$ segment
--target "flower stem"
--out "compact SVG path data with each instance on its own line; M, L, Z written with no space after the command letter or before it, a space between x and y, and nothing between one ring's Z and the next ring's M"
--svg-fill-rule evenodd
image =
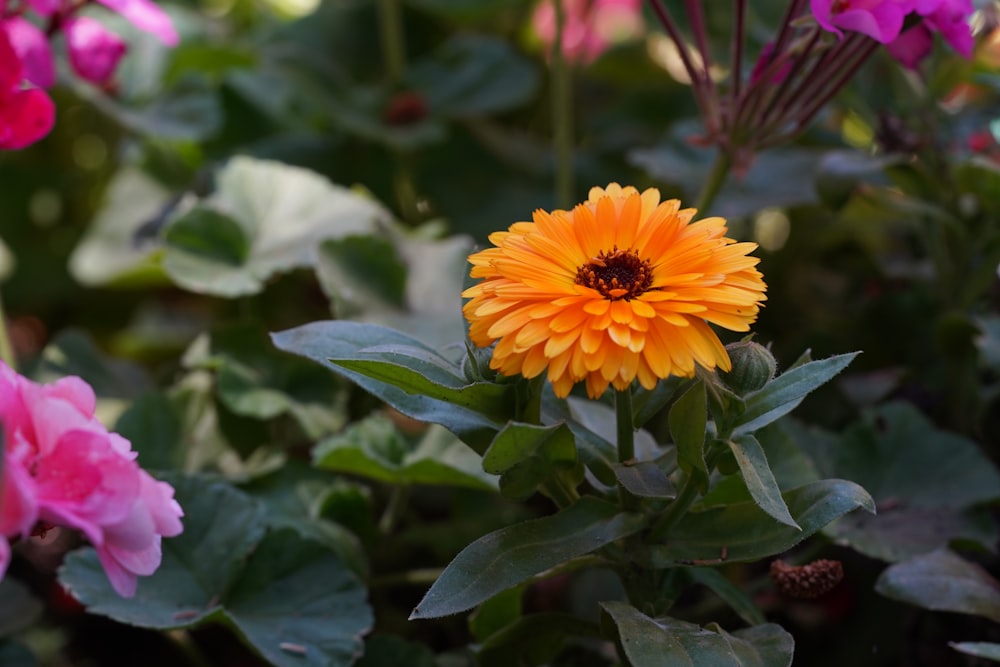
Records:
M729 152L724 149L720 148L694 206L700 214L705 215L727 179L732 162Z
M378 7L381 44L384 63L391 87L395 88L401 84L405 71L405 45L400 0L379 0Z
M552 66L552 119L556 157L555 190L557 206L567 210L572 207L574 198L573 149L573 125L572 76L569 65L563 53L563 40L566 23L566 12L562 0L554 0L556 30L551 58Z
M0 359L11 368L16 368L16 361L8 330L6 313L3 307L2 299L0 299Z
M631 389L630 387L616 392L616 413L618 454L619 462L625 463L635 459L634 442L634 428Z
M663 513L656 520L651 527L649 542L654 543L662 542L671 528L682 518L698 495L698 485L694 475L688 474L683 482L680 492Z

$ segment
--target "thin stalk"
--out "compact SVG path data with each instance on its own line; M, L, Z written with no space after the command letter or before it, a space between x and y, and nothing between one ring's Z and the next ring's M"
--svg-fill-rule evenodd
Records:
M841 75L835 79L833 83L807 107L805 112L799 115L799 120L794 132L797 133L803 130L817 113L838 93L875 51L880 44L871 38L861 38L865 40L862 46L855 54L849 65L845 67Z
M662 542L672 528L687 512L699 494L698 481L694 475L687 475L682 483L680 492L661 515L657 518L650 529L649 540L652 544ZM710 447L706 459L706 466L710 476L717 464L721 452ZM729 438L728 431L723 437Z
M402 485L398 485L392 488L387 506L380 519L378 525L379 532L384 535L388 535L392 533L398 523L400 516L408 501L410 494L410 490L408 486Z
M574 181L573 166L573 125L572 76L569 65L563 53L563 41L566 22L566 12L562 0L554 0L556 31L551 58L552 66L552 107L554 140L556 155L556 202L560 208L568 210L573 206Z
M708 101L705 96L705 92L702 82L702 75L695 66L681 32L660 0L649 0L654 12L670 38L674 41L686 72L691 80L692 90L697 104L704 114L708 112Z
M378 12L382 54L391 87L396 88L401 84L405 71L405 45L402 15L400 0L378 0Z
M720 148L695 204L695 207L701 215L706 214L727 179L732 163L731 155L725 150Z
M16 361L8 330L6 314L3 306L2 299L0 299L0 359L12 369L16 369Z
M700 55L704 75L702 81L706 98L710 101L718 99L715 84L711 75L712 56L710 51L701 0L685 0L686 7L692 32ZM717 105L713 104L704 110L708 116L706 123L710 134L714 134L721 126L721 119L717 117L720 112Z
M821 36L821 29L816 27L806 42L803 51L791 60L791 67L778 86L771 99L770 103L765 108L759 119L749 119L750 124L762 125L769 121L776 113L782 113L792 104L801 99L797 93L788 94L792 83L805 65L809 61L815 47ZM822 54L819 60L813 61L814 68L801 78L796 90L803 84L808 84L816 75L826 58Z
M579 499L579 493L567 483L564 477L558 474L554 474L542 485L542 489L553 501L559 509L564 509L576 503Z
M741 93L742 77L742 60L745 37L745 22L746 0L734 0L734 30L731 45L731 70L730 74L731 80L728 106L729 124L731 127L737 108L737 101Z
M634 428L631 387L616 392L616 414L618 457L620 463L626 463L635 459L634 442Z

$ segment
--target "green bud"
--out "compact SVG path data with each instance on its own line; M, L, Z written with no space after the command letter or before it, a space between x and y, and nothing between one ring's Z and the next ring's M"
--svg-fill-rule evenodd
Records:
M769 350L756 342L747 340L725 346L731 359L732 367L730 372L719 371L720 378L736 393L742 396L761 389L776 375L776 361Z
M495 381L498 375L496 371L490 368L493 347L482 348L476 347L470 343L466 343L467 352L462 365L463 374L468 382L472 383L486 381Z

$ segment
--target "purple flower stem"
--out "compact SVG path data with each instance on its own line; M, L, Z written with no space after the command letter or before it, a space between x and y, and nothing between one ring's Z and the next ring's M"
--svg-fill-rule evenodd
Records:
M702 83L702 73L695 67L686 44L677 26L660 0L649 0L651 6L668 35L676 45L683 64L691 80L692 90L697 104L703 113L708 113L709 102L706 96L706 91Z

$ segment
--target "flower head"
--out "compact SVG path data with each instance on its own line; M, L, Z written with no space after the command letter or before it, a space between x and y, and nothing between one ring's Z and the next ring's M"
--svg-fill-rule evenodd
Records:
M8 22L0 21L0 150L14 150L23 148L39 140L49 133L55 121L55 108L50 98L44 91L37 88L25 87L25 67L13 44L8 32Z
M898 36L902 28L904 19L910 8L908 0L811 0L810 4L815 18L822 28L842 36L842 30L862 33L882 43L891 42Z
M587 63L592 61L615 44L629 40L641 34L643 27L641 0L563 0L566 15L562 38L562 54L570 61ZM556 14L553 0L543 0L536 8L532 18L533 27L544 44L549 47L554 43L556 35Z
M3 431L3 467L0 479L0 578L10 555L8 538L29 535L38 522L78 529L93 543L113 587L122 596L134 595L138 576L152 574L161 562L161 537L179 534L183 528L179 518L184 515L169 484L157 481L139 467L129 441L109 431L93 416L96 400L92 388L79 378L69 376L49 385L37 385L0 362L0 419Z
M766 287L755 267L759 260L748 255L757 245L727 239L724 219L715 217L692 222L695 209L681 209L679 200L661 201L656 188L642 192L613 183L606 188L592 188L588 200L569 211L535 211L532 222L519 222L489 237L495 247L471 255L471 276L482 281L466 290L464 313L470 324L470 339L481 347L496 342L490 366L506 375L537 376L546 370L557 396L566 397L577 382L585 381L588 395L596 399L611 385L622 391L636 379L648 390L662 377L694 375L696 367L730 369L728 354L709 323L744 332L756 318Z

